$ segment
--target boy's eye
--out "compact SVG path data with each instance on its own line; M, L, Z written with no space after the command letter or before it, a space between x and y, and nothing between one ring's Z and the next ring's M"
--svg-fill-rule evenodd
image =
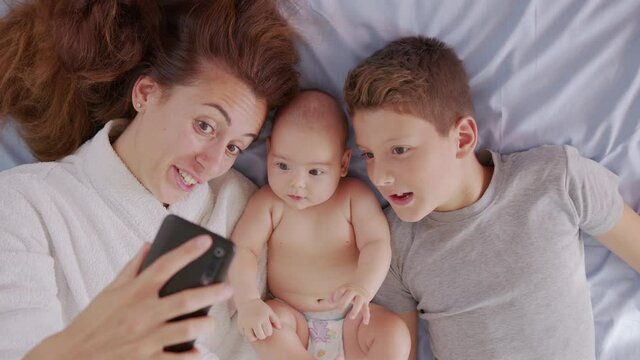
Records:
M211 135L215 133L215 128L205 121L200 120L196 120L196 124L198 131L206 135Z
M408 147L404 147L398 146L400 147L395 147L392 149L392 153L398 155L400 155L406 153L408 151Z
M362 152L360 156L366 160L374 158L373 153L369 152Z
M276 163L276 165L279 169L284 171L289 170L289 168L287 164L281 162L277 162L279 163Z
M309 169L309 174L314 175L312 176L316 176L319 175L323 173L323 171L319 169L311 169L310 171Z
M236 145L234 144L229 144L227 147L227 151L232 155L239 155L241 152L242 154L242 149Z

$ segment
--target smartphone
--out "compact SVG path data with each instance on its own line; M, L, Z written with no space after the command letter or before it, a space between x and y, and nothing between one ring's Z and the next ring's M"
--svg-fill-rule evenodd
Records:
M139 272L141 272L161 256L197 236L205 234L210 236L213 241L211 247L202 255L177 272L159 291L159 296L164 297L186 289L194 288L224 281L232 259L235 253L234 246L232 242L200 226L175 215L168 215L163 221L147 255L143 261ZM192 350L195 340L193 341L167 346L163 349L168 352L182 352ZM185 314L169 320L171 322L199 316L207 316L210 306L191 313Z

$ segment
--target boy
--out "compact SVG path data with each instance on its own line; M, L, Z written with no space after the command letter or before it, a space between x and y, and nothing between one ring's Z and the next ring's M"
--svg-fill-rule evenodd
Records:
M485 152L476 156L477 131L467 76L462 63L455 53L442 42L432 38L410 37L395 41L373 54L349 73L345 86L345 97L351 114L358 147L367 161L368 176L393 209L387 213L391 228L393 255L390 271L375 299L378 303L400 314L410 328L413 342L411 359L415 357L415 337L417 316L427 320L433 352L436 359L595 359L592 311L584 267L581 231L593 235L634 268L640 271L640 217L624 203L617 190L617 178L597 163L579 156L575 149L567 146L547 146L509 155Z
M243 334L253 341L254 347L262 359L396 359L407 359L410 349L409 333L401 319L384 309L368 305L388 272L391 255L388 225L375 196L366 185L354 179L346 178L351 152L345 148L347 129L346 118L333 98L319 91L303 91L276 116L268 146L268 183L251 198L232 235L232 240L237 244L237 254L230 270L230 281L235 291L234 299L238 310L238 323ZM256 286L257 259L264 245L268 248L267 279L269 290L275 299L264 303Z

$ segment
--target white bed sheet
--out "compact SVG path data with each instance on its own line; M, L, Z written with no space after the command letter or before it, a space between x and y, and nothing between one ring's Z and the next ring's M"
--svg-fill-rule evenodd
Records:
M524 149L543 144L572 144L584 155L598 161L620 176L620 190L627 202L638 211L640 204L640 1L574 0L553 1L453 0L446 1L416 0L283 0L283 9L300 34L302 86L320 88L339 97L346 74L356 63L391 40L401 36L420 34L439 37L451 45L465 62L470 77L480 131L480 146L508 152ZM596 241L587 237L585 241L585 262L592 295L598 360L621 360L640 359L640 276ZM259 141L238 160L237 167L258 184L265 183L264 139L269 132L267 126ZM0 138L0 170L32 160L10 127ZM364 179L366 175L363 163L355 156L350 173ZM432 359L424 334L421 338L421 359Z

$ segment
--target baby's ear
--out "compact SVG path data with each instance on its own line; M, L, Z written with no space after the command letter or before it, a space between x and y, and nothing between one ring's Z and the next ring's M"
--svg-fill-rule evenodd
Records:
M342 154L341 167L340 176L343 177L347 175L349 168L350 160L352 152L352 150L347 148L346 150L345 148L343 155Z

